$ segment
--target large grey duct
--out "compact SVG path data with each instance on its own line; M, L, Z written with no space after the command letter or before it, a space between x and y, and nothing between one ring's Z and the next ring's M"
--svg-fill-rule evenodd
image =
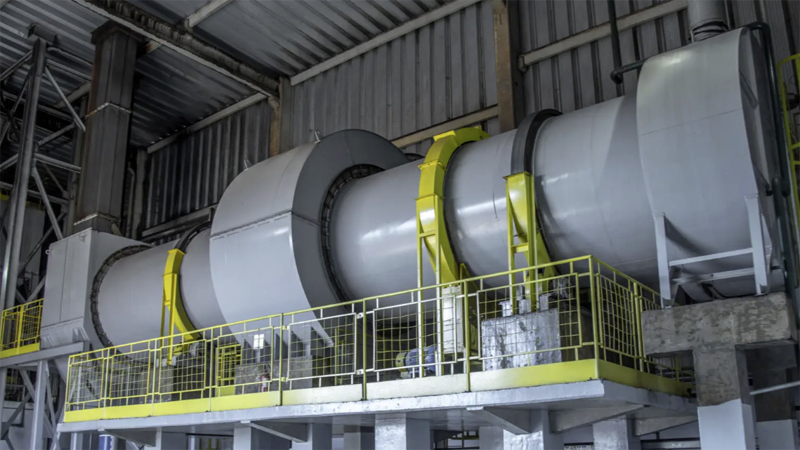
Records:
M723 0L689 0L687 10L689 22L691 38L692 42L697 42L708 39L728 31L726 8Z
M752 243L745 199L755 194L762 204L766 243L763 251L770 252L774 215L759 181L774 169L769 160L769 121L765 121L763 65L749 33L740 30L650 58L643 68L637 93L546 120L526 148L535 182L537 206L546 244L554 260L592 254L645 283L657 288L659 271L655 216L666 215L672 236L666 246L671 260L743 250ZM187 250L181 280L185 307L195 327L205 327L411 289L417 285L416 201L420 179L419 162L408 163L404 155L389 142L369 132L353 130L340 132L252 166L233 181L219 203L210 234L197 235ZM460 147L448 166L444 187L446 228L457 259L478 276L507 270L507 221L504 177L512 174L512 146L521 131L513 131ZM116 344L158 336L159 324L152 311L159 311L166 245L125 258L112 266L99 294L100 318L111 341ZM699 265L677 264L671 269L688 274L722 272L752 267L754 257L740 253L735 257L709 260ZM730 295L754 292L751 280L728 280L716 287ZM426 284L433 284L434 276L426 258L423 262ZM294 317L315 324L313 312Z

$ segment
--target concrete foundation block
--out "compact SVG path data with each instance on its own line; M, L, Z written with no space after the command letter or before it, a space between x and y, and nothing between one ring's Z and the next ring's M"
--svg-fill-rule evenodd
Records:
M721 300L660 310L642 312L642 323L644 347L647 354L653 356L665 355L691 351L701 346L708 347L762 345L797 341L796 328L791 301L783 291L759 297L747 297Z
M701 445L703 449L748 450L756 450L755 425L752 406L737 399L719 405L698 407L698 414Z
M758 422L756 424L757 441L760 449L777 450L795 450L800 448L800 442L798 439L798 425L796 420L792 419L781 420Z

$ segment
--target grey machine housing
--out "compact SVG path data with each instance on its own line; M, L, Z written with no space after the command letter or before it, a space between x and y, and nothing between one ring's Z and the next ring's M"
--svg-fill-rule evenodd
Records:
M554 261L591 254L643 282L659 289L668 300L680 285L697 300L711 299L716 291L731 295L762 293L780 287L779 255L771 243L776 239L775 214L766 193L768 175L777 171L765 69L757 43L747 30L737 30L648 59L639 77L638 92L563 115L548 114L524 121L522 128L460 147L449 164L445 185L445 221L456 256L475 276L507 270L506 176L518 172L520 150L534 178L537 209L547 247ZM193 236L180 271L183 303L194 327L200 328L410 289L417 285L416 200L419 188L419 162L411 162L387 140L366 131L345 130L256 164L239 175L223 194L210 229ZM83 231L51 246L41 340L45 349L84 340L96 348L159 337L163 268L172 242L156 247L94 231ZM130 254L108 260L110 255L128 247ZM432 268L425 267L424 279L433 282Z

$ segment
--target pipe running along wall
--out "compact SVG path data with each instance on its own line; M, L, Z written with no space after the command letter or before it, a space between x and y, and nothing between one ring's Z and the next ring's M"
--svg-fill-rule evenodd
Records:
M770 131L762 105L764 78L757 46L747 31L738 30L652 58L644 65L637 93L545 120L530 148L539 218L552 260L592 254L647 284L657 287L659 271L654 216L664 213L672 226L668 252L674 260L747 248L751 241L744 196L752 194L767 198L758 182L774 169L769 159ZM240 174L226 191L218 207L211 229L195 237L188 248L181 272L182 301L194 326L199 328L416 288L417 271L416 208L420 178L419 162L408 163L402 152L378 135L350 129L261 162ZM511 175L511 154L516 130L459 147L447 169L444 189L446 229L458 262L465 264L474 276L507 270L505 176ZM152 313L160 309L163 269L170 243L125 258L111 266L98 296L100 319L111 341L116 344L156 337L160 331ZM676 271L711 273L753 265L747 255L672 268ZM735 280L715 286L731 294L752 291L752 281ZM765 200L762 219L772 231L775 217ZM435 279L426 257L423 264L428 285Z

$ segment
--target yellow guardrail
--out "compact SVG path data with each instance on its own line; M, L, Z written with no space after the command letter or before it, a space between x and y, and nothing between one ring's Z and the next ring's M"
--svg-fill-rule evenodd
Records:
M800 176L800 145L800 124L796 123L796 118L789 109L788 89L788 85L792 86L796 94L800 96L800 53L785 59L778 64L777 73L780 87L781 103L786 139L787 139L789 159L791 167L792 187L792 196L794 201L795 219L795 226L800 226L800 191L798 191L798 179ZM797 241L795 245L800 245Z
M2 344L0 344L0 358L19 355L40 350L40 330L43 298L10 308L2 311L0 330L2 337Z
M655 359L644 356L640 312L660 307L659 294L593 257L588 256L423 288L290 313L274 315L70 356L65 420L69 422L128 417L140 417L273 406L445 394L604 379L672 394L687 395L692 375L674 359ZM525 279L525 272L550 273L557 267L557 275Z

